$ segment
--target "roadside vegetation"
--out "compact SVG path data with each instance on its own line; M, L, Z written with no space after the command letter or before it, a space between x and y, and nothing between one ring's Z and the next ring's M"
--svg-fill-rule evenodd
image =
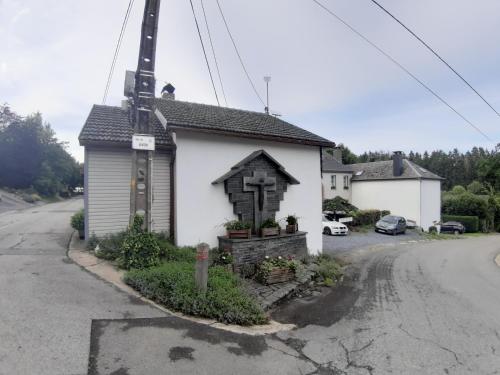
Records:
M18 195L27 202L32 203L44 199L50 200L56 197L66 197L71 196L74 188L82 185L82 179L79 163L67 152L65 143L58 140L50 124L44 122L41 114L37 113L24 117L17 114L6 105L0 105L0 186L10 192Z
M194 276L195 270L196 249L192 247L175 247L165 233L148 233L141 228L143 221L142 217L136 217L132 226L126 231L100 238L92 236L87 245L89 250L93 250L96 256L114 262L118 266L127 270L124 281L146 297L171 309L185 314L214 319L223 323L245 325L266 324L268 319L261 307L246 291L240 278L224 265L224 259L215 251L211 251L211 265L209 269L208 288L206 293L201 293L196 289Z

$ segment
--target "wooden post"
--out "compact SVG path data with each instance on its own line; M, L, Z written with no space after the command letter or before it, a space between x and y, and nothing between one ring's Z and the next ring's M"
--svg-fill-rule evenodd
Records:
M208 269L209 249L209 245L205 243L202 243L197 246L196 262L195 275L195 281L197 289L202 292L206 292L207 288L208 276Z

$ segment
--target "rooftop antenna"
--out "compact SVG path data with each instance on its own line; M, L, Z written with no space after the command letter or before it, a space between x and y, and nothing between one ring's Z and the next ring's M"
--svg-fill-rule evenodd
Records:
M271 80L271 76L264 76L264 80L266 83L266 95L267 97L266 102L265 113L268 114L269 114L269 83Z

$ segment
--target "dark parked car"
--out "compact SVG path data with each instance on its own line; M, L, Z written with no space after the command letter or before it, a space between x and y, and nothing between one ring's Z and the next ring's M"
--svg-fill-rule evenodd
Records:
M405 218L398 216L390 215L386 215L379 220L375 225L375 231L389 234L396 235L399 233L405 233L406 229L406 222Z
M465 227L462 223L453 221L449 221L442 224L441 225L440 233L446 233L463 234L465 231Z

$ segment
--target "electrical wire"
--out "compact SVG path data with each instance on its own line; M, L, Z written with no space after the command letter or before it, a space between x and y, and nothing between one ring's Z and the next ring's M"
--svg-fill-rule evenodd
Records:
M265 102L264 101L258 92L255 85L252 80L246 68L242 58L239 52L234 39L230 30L227 22L221 7L219 0L216 0L217 5L220 13L221 15L227 31L231 40L236 53L239 59L241 65L248 80L252 87L252 88L260 102L262 103L262 105L266 106Z
M428 91L435 97L444 104L467 123L469 125L478 132L489 141L493 142L493 140L478 127L470 121L444 99L422 81L396 60L390 55L383 50L357 30L336 14L317 0L311 0L316 4L335 18L359 37L369 44L402 70L406 73Z
M199 26L194 8L192 0L190 0L190 3L194 19L199 37L202 48L210 78L213 88L218 105L220 106L220 104L216 88L209 63L204 45Z
M103 97L102 103L103 105L106 103L107 97L109 91L110 85L114 71L117 59L121 45L126 28L131 11L133 6L134 0L129 0L129 2L121 28L121 30L117 42L113 58L108 75L108 77Z
M222 80L216 55L214 47L212 40L210 31L204 6L203 1L204 0L200 0L207 32L209 39L212 52L216 67L216 69L220 84L222 92L226 107L228 106L227 100Z
M459 73L432 48L420 37L417 35L408 27L379 3L375 0L370 0L375 4L404 28L433 54L454 73L458 77L485 103L496 113L496 115L500 117L500 113L475 89L463 76Z

